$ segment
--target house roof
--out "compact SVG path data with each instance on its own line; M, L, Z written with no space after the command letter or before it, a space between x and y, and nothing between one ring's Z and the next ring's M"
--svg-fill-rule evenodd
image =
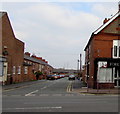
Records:
M84 50L84 52L90 43L94 35L98 34L99 33L106 27L113 21L120 15L120 11L118 11L112 18L111 17L109 21L108 21L97 29L97 30L93 32Z
M96 34L97 34L107 26L120 15L120 12L117 12L109 21L104 24L93 33Z
M77 72L77 70L71 69L53 69L53 72L59 72L57 73L64 72Z
M45 65L47 65L47 63L46 63L41 60L36 59L27 55L24 55L24 59L25 59L38 63Z
M30 60L31 61L42 64L42 65L46 65L53 68L52 66L45 62L41 60L39 60L37 59L24 54L24 59Z

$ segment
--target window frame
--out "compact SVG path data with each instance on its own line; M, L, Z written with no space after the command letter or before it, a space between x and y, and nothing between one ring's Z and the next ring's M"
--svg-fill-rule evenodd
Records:
M17 74L16 73L16 66L13 66L13 75Z
M17 73L18 74L20 75L21 73L21 66L18 66Z

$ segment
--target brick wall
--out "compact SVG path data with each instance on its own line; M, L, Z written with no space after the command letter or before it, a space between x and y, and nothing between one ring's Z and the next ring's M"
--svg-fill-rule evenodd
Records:
M7 51L8 53L8 55L2 55L5 56L7 58L8 66L8 79L7 84L19 82L22 82L23 81L22 77L23 71L23 60L24 56L23 58L24 52L24 43L21 41L15 38L15 36L13 32L13 30L10 23L7 13L5 13L2 18L2 52ZM19 75L18 73L18 69L19 65L21 67L21 71ZM15 66L15 74L13 74L13 66ZM5 47L7 48L4 48Z
M112 58L112 52L113 44L113 40L117 40L120 39L119 36L119 34L116 28L118 28L118 21L119 17L116 19L105 28L97 34L96 35L94 34L95 35L92 34L87 46L85 50L85 67L86 65L85 69L87 69L88 64L89 66L89 70L88 68L89 73L89 77L87 81L89 86L93 88L95 84L97 79L96 74L97 66L95 66L94 60L97 58ZM102 84L101 86L102 88L104 84ZM113 85L114 84L111 84L111 88ZM107 87L107 83L105 86ZM86 72L85 75L87 74Z

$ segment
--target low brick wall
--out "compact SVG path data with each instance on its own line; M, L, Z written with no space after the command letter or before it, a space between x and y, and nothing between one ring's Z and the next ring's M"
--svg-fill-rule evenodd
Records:
M114 83L99 83L98 86L99 89L105 89L114 88Z

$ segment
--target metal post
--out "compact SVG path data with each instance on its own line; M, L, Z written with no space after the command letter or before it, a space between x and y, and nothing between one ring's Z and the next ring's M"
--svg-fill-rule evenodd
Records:
M82 69L81 70L82 63L82 59L81 61L82 54L80 54L80 74Z
M77 60L77 75L79 75L79 60Z

